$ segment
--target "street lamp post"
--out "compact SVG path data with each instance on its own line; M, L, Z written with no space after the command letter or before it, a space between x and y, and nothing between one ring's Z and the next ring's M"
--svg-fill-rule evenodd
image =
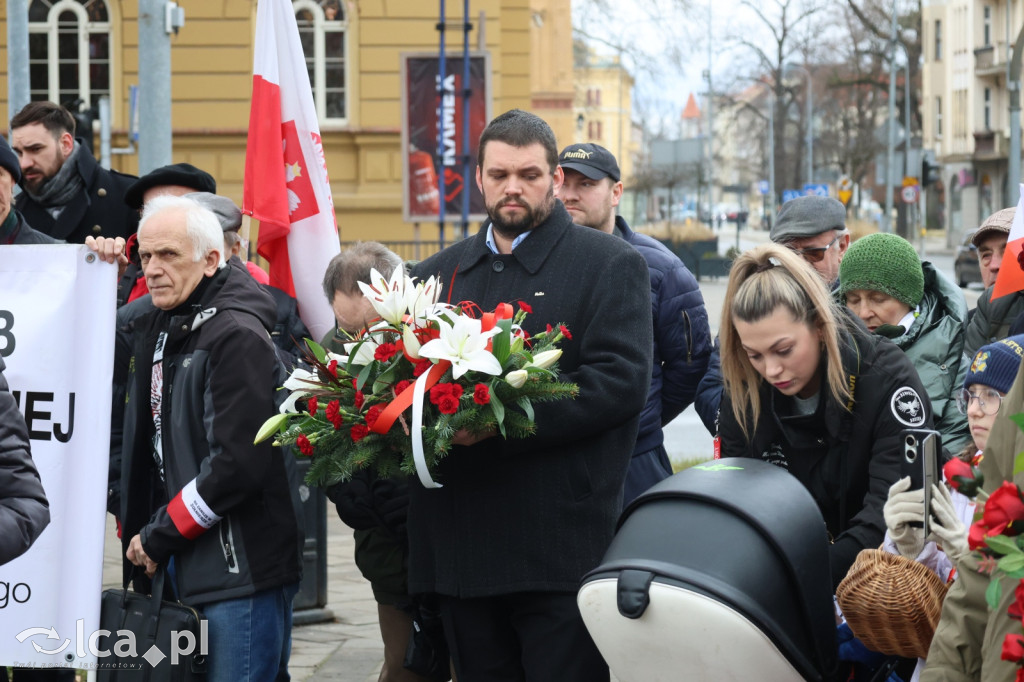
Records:
M897 26L896 4L894 0L892 8L891 27L891 34L889 50L889 84L887 154L885 182L885 213L882 226L884 232L892 232L893 189L894 185L895 161L895 90L897 69L895 65Z
M774 221L776 195L775 184L775 163L774 156L775 152L774 131L774 123L775 95L771 85L762 81L755 81L759 84L764 86L769 96L768 127L768 138L769 182L768 207L765 218L770 226Z

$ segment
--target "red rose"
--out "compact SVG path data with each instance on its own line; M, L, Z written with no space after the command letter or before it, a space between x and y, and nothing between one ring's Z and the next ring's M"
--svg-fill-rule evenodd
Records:
M562 334L566 339L571 340L572 336L568 328L563 325L559 325L559 329Z
M974 498L977 494L984 479L977 466L955 457L945 464L943 468L944 477L953 489L970 498Z
M1024 635L1014 633L1010 633L1005 636L1003 643L1001 656L1002 660L1017 662L1024 661Z
M312 456L314 450L313 446L305 434L300 434L297 439L296 443L301 453L306 456Z
M385 409L385 405L381 404L377 404L370 407L366 412L365 419L367 426L372 430L380 415Z
M1021 498L1020 491L1016 485L1008 481L1004 481L991 495L985 503L982 520L989 530L987 534L992 535L1002 534L1011 536L1020 534L1020 530L1014 527L1014 522L1024 521L1024 502Z
M386 362L392 358L398 351L397 346L393 343L382 343L375 348L374 357L376 361Z
M336 379L338 379L338 371L337 373L338 361L336 360L331 360L327 366L328 372Z
M1013 603L1010 604L1007 610L1010 617L1016 620L1021 621L1024 614L1024 581L1018 581L1014 594L1015 599Z
M449 415L454 414L458 411L459 403L459 399L451 395L445 395L437 404L440 413Z
M360 410L364 404L365 398L364 394L362 392L357 390L354 395L354 404L356 409Z
M413 376L418 377L429 370L432 364L431 360L427 359L422 359L415 364L413 371Z
M1024 668L1018 667L1016 671L1015 682L1024 682ZM1019 254L1018 257L1019 260Z
M364 424L357 424L352 427L350 436L355 443L361 440L366 437L369 432L368 427Z
M318 410L318 403L317 398L314 396L309 398L307 405L308 407L308 411L311 415L315 415Z
M518 304L521 310L529 314L533 313L532 307L524 301L519 301Z
M474 389L474 402L479 405L487 405L490 401L489 388L486 384L478 383Z
M403 380L394 385L394 391L396 395L400 395L413 383L408 380Z

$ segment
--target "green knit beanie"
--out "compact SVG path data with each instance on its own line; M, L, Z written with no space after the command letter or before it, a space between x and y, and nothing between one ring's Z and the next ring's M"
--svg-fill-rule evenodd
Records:
M904 303L914 310L924 295L924 275L920 259L913 246L906 240L894 234L886 233L875 233L859 239L850 245L840 265L840 295L845 296L851 290L866 290L882 292Z

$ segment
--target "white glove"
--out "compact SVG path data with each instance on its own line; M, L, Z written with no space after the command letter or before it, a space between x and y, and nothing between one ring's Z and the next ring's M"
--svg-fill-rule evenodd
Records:
M888 498L883 508L883 515L891 538L902 556L914 559L920 554L924 546L923 527L913 527L910 523L924 524L924 489L908 491L911 482L909 477L905 477L890 486Z
M949 491L945 485L932 485L931 510L932 514L929 539L935 541L955 564L969 553L967 529L956 513Z

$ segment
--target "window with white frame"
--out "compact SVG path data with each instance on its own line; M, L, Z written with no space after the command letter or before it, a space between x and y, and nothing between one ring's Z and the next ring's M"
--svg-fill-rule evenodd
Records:
M29 8L29 47L30 97L32 101L47 100L66 105L78 98L95 108L100 97L110 95L111 69L111 23L105 0L31 0Z
M935 100L935 138L941 138L942 134L942 100L941 96L937 96Z
M983 112L984 130L991 130L991 108L992 100L990 88L984 88L983 95Z
M983 8L983 46L987 47L991 45L992 14L990 6L986 5Z
M343 3L339 0L292 0L318 117L321 122L344 123L348 117L347 39L348 22Z

